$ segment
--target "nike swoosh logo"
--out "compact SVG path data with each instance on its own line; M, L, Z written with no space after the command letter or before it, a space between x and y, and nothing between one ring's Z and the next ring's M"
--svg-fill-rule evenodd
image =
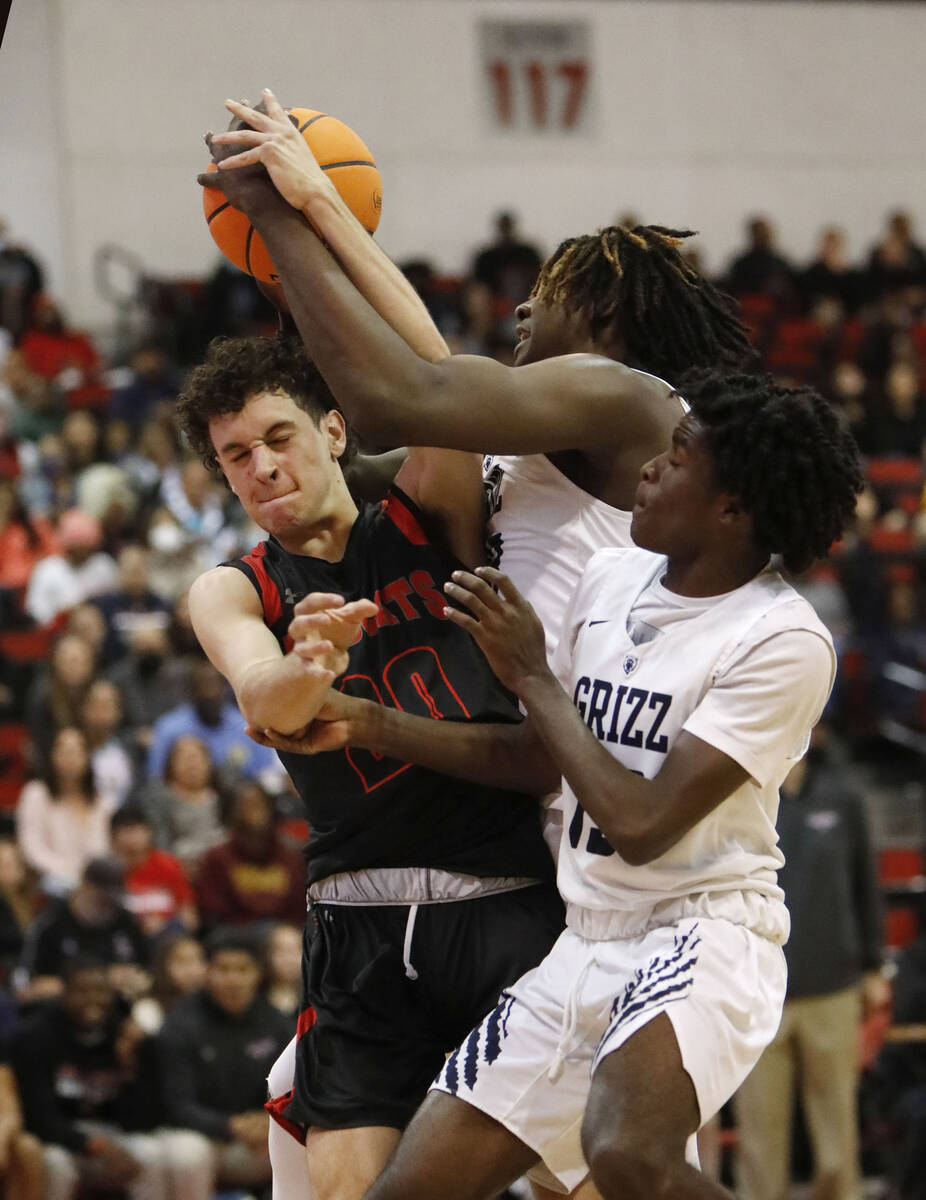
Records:
M597 624L608 623L608 619L602 619L598 620L593 620L588 622L588 626L590 627Z

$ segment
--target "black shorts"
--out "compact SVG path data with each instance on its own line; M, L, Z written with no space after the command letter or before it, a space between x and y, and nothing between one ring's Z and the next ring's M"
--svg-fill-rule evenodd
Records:
M474 899L420 905L417 912L408 958L418 978L409 978L403 956L409 906L388 906L315 904L309 912L303 958L303 1008L307 1010L299 1024L304 1031L297 1044L294 1092L281 1116L302 1127L337 1129L379 1125L403 1130L442 1068L446 1054L456 1047L495 1005L502 990L543 959L564 927L564 907L553 885L542 884Z

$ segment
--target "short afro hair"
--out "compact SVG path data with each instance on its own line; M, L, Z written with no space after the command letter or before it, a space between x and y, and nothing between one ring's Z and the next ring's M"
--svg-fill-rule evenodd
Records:
M816 559L825 557L855 512L857 494L862 490L864 480L857 444L833 407L810 387L790 388L777 383L771 376L725 375L715 371L692 371L682 378L679 390L703 430L713 463L715 483L721 490L737 497L752 518L754 540L763 553L780 555L786 570L800 574Z
M194 451L212 472L220 470L208 423L215 418L240 412L251 398L262 393L278 391L286 394L317 422L330 410L340 410L325 381L297 337L281 335L273 338L260 337L216 338L210 343L204 361L194 369L174 408L177 421ZM349 434L348 444L340 461L345 466L355 452L355 443Z

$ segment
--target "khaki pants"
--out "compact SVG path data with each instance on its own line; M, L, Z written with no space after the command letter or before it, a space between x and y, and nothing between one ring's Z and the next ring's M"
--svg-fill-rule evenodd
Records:
M197 1133L184 1130L160 1130L146 1134L130 1134L102 1124L87 1122L79 1125L87 1133L105 1135L118 1142L138 1160L140 1167L138 1175L125 1189L130 1200L210 1200L213 1192L215 1175L212 1151L208 1140ZM45 1177L45 1200L72 1200L81 1184L86 1188L103 1187L109 1182L98 1160L74 1153L58 1145L44 1145L43 1150Z
M860 1194L857 1122L858 1033L861 1016L860 989L855 987L825 996L787 1000L779 1031L733 1099L739 1135L736 1159L737 1190L743 1200L787 1200L791 1175L792 1120L795 1089L799 1090L814 1159L813 1200L858 1200Z

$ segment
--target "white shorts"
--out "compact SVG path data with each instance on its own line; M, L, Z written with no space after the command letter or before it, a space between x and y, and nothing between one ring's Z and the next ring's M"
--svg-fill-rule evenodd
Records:
M672 1022L684 1065L695 1086L702 1124L715 1114L742 1082L778 1029L787 982L782 948L742 927L723 920L698 918L659 928L633 939L591 942L567 928L543 962L503 994L497 1007L449 1058L433 1087L463 1099L493 1117L539 1154L543 1164L529 1174L552 1190L572 1191L588 1173L579 1138L592 1074L603 1058L659 1013L665 1012ZM688 1158L698 1163L691 1138Z

